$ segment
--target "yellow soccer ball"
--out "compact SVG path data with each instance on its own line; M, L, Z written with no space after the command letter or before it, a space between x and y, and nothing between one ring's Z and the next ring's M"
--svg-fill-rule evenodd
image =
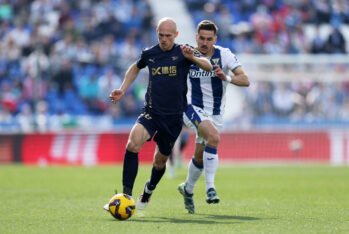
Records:
M126 194L122 193L120 193L115 195L110 199L109 204L109 211L111 215L115 218L119 220L126 220L130 218L135 212L135 203L134 199L130 196Z

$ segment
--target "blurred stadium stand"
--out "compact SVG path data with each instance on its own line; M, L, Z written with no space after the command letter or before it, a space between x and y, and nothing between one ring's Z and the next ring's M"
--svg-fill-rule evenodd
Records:
M111 89L119 86L126 68L136 59L142 49L156 42L154 24L161 14L169 14L179 22L180 32L187 36L186 32L195 30L193 26L202 19L211 19L219 25L219 44L231 48L238 56L250 75L252 84L247 90L230 86L226 119L226 129L284 128L297 127L315 128L346 126L349 120L349 62L347 55L349 44L349 2L345 0L295 0L291 1L271 0L248 0L240 1L214 0L203 2L199 0L163 1L159 4L151 0L87 0L79 1L57 0L9 0L0 2L0 133L77 130L100 131L127 130L142 108L147 76L146 71L142 73L119 105L111 105L108 98ZM193 38L183 37L183 41L193 42ZM183 18L193 21L186 24ZM166 7L167 11L158 8Z
M196 29L191 15L184 1L162 0L163 1L153 0L149 0L149 2L154 14L154 18L155 22L164 17L170 17L175 19L178 28L180 32L176 40L177 43L195 45L196 41L195 40Z

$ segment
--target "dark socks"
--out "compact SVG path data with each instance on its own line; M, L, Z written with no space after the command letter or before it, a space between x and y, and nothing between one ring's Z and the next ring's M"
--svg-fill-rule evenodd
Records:
M123 193L127 194L131 196L132 196L132 192L134 184L138 171L138 153L134 153L127 150L126 150L124 158L123 169Z
M164 174L166 170L166 167L162 168L163 169L157 170L153 165L151 176L151 178L149 182L147 182L145 190L143 193L142 200L142 202L147 202L149 199L151 195L153 190L154 190ZM149 191L146 191L147 190Z
M166 166L163 168L159 170L157 169L153 166L152 170L151 177L148 188L151 190L154 190L157 185L161 179L164 174L166 170Z

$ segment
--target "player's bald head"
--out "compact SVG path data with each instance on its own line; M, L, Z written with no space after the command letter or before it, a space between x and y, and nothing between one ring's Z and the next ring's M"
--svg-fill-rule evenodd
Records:
M177 26L175 22L172 18L166 17L161 19L160 19L157 26L157 31L166 30L166 31L170 31L176 33L177 31Z
M175 38L178 36L178 33L176 24L174 20L166 17L159 20L157 27L157 32L159 44L160 48L164 51L167 51L173 48Z

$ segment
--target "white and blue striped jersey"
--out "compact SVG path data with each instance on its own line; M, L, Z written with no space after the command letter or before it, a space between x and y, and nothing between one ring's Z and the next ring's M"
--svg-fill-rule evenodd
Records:
M225 99L226 87L229 82L223 81L216 76L214 71L208 72L200 68L195 64L190 67L187 83L188 85L187 99L188 103L201 108L209 115L223 115L225 107ZM228 48L224 48L220 46L215 46L215 50L213 56L209 59L213 65L219 65L226 74L230 70L234 70L241 65L234 54Z

